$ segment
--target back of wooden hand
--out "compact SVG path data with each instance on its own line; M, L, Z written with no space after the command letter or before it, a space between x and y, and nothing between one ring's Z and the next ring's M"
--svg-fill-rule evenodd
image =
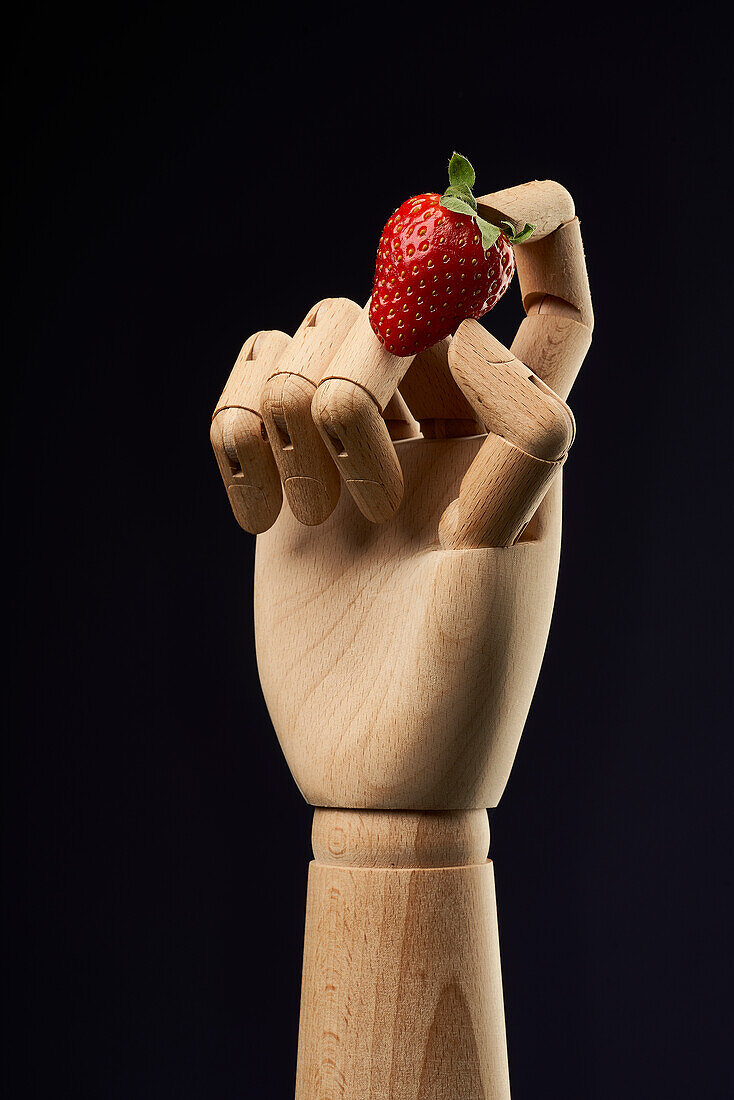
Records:
M315 306L293 338L271 330L247 341L214 414L211 438L235 516L245 529L257 533L255 616L258 667L270 715L294 778L308 802L321 807L433 810L495 806L506 784L542 662L553 606L560 548L562 466L576 427L564 402L590 343L592 315L580 236L570 197L558 184L529 184L478 201L506 219L538 224L535 238L515 250L525 318L509 351L473 320L462 323L454 337L415 359L388 355L369 329L366 311L345 299L330 299Z

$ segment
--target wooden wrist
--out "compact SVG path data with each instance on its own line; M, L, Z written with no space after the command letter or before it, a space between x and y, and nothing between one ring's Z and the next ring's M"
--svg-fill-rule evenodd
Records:
M486 810L427 812L317 809L313 832L315 861L310 865L305 940L296 1100L318 1100L336 1095L347 1100L510 1100L493 873L486 855L490 836Z

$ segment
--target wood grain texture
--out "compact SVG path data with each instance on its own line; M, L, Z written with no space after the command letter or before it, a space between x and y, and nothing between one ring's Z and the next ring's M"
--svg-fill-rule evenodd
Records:
M397 386L413 360L413 356L400 357L388 352L375 336L369 323L369 301L333 357L316 390L312 404L312 415L326 447L359 509L373 523L382 523L391 518L399 506L402 496L402 476L391 438L391 432L381 414L385 412L392 419L393 436L412 434L412 426L404 431L397 430L396 408L405 408L397 392ZM408 423L415 424L411 416Z
M426 438L448 438L463 435L472 435L482 430L476 419L473 409L454 379L448 366L448 355L451 339L447 338L416 356L401 382L399 391L406 401Z
M275 371L265 383L259 399L259 406L289 506L298 520L307 525L315 525L324 521L336 505L341 490L341 478L312 419L311 405L318 382L361 312L360 307L348 298L322 300L310 310L288 346L278 358Z
M354 325L360 317L362 310L358 304L347 298L328 298L319 302L311 308L295 333L289 346L277 362L274 374L295 373L307 379L316 386Z
M536 312L526 317L521 324L511 346L511 351L563 399L567 398L591 344L592 332L587 326L570 317L553 312Z
M388 428L375 401L361 386L341 379L326 379L315 391L312 406L312 415L328 451L355 502L363 515L373 523L383 523L392 517L400 505L403 491L402 472Z
M364 518L346 493L329 519L318 528L305 529L284 509L273 528L257 540L255 586L255 629L260 678L270 715L292 773L306 800L317 806L423 809L480 808L496 805L507 780L539 672L552 611L560 542L560 480L553 484L533 529L533 538L507 549L445 550L438 543L438 518L458 493L462 477L485 440L479 438L447 440L414 439L396 443L406 487L402 506L391 522L377 527Z
M228 408L221 411L212 422L210 429L210 439L233 513L239 526L250 533L257 534L266 530L274 523L282 504L282 491L280 479L270 448L263 436L264 431L261 418L250 410Z
M441 546L451 549L511 546L521 535L562 465L575 434L575 422L568 406L506 348L473 319L461 323L450 346L449 361L452 372L489 434L462 480L459 495L444 512L438 529Z
M373 332L369 319L370 300L368 301L359 317L331 361L323 376L323 381L339 379L358 384L372 396L381 411L383 411L415 357L411 355L399 356L388 351ZM330 386L331 392L335 392L336 387Z
M562 461L547 462L526 453L500 436L490 433L476 458L462 480L459 497L451 503L442 516L439 527L439 537L442 547L449 549L477 549L487 546L510 547L520 538L562 465Z
M557 461L567 453L575 435L575 423L570 408L532 371L475 320L466 320L459 326L451 346L449 361L452 372L486 431L502 436L509 442L536 457L549 462Z
M412 438L421 435L420 426L400 392L396 391L383 411L383 415L391 440Z
M364 810L357 812L351 810L320 808L315 811L312 830L312 847L317 863L339 866L362 867L449 867L485 862L490 839L488 815L485 810L461 810L432 813L404 811Z
M256 534L268 529L276 519L282 505L282 491L280 479L259 411L260 394L265 381L291 340L285 333L275 330L254 333L243 345L215 409L210 430L210 439L235 519L244 530Z
M346 850L355 863L312 862L309 873L296 1094L298 1100L510 1100L500 963L492 864L478 854L477 836L482 827L472 820L465 829L455 814L444 824L438 815L405 826L395 819L376 829L375 814L366 823L359 815L340 812L339 821L322 825L327 852L340 847L345 831L353 841ZM433 869L424 865L430 851L453 855L453 864ZM394 838L411 834L416 868L403 865L408 853ZM452 853L449 838L451 827L460 835ZM473 844L465 846L466 835L473 835ZM362 849L376 865L367 865Z
M240 351L213 413L214 418L225 408L243 408L251 411L259 416L260 395L265 382L274 369L280 357L290 344L290 337L285 333L278 330L264 330L254 334L246 340Z
M516 269L525 311L529 313L540 300L548 296L561 300L576 309L576 319L592 330L594 320L586 265L578 217L543 239L532 239L515 247Z

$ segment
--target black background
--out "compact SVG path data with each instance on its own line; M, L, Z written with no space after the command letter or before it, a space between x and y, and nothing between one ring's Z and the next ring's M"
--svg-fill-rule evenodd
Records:
M506 796L492 816L513 1098L729 1097L731 804L728 479L730 421L727 187L723 161L730 139L731 68L714 21L701 9L655 21L641 10L481 13L460 5L395 12L219 6L78 10L29 4L5 47L7 84L5 236L10 245L5 346L4 504L12 662L6 693L5 899L13 1040L5 1065L13 1097L223 1098L292 1096L310 816L279 753L257 682L251 618L253 541L234 525L208 444L208 417L243 339L259 327L293 331L311 303L329 294L367 298L380 226L409 193L443 189L446 159L455 147L474 160L480 193L536 177L559 179L573 192L582 223L597 318L595 341L571 399L580 431L566 474L565 540L556 612L544 669ZM508 342L520 315L511 293L491 316L493 331Z

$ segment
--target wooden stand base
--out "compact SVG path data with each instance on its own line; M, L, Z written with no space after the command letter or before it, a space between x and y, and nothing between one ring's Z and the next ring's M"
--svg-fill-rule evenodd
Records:
M314 825L314 861L310 866L306 920L296 1100L510 1100L493 870L487 858L489 831L486 810L428 812L316 810Z

